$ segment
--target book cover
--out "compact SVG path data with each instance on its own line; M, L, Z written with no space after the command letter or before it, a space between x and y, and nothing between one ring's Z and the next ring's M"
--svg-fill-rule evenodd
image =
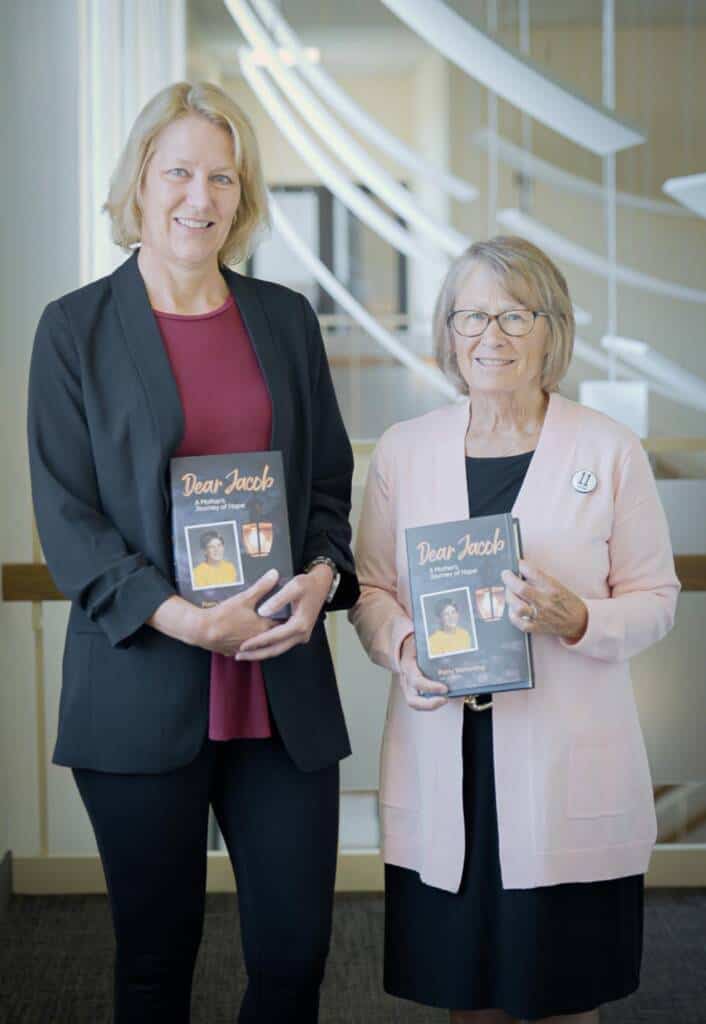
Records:
M508 616L501 573L506 568L518 574L518 560L522 554L518 520L507 513L406 529L406 539L418 665L425 677L447 684L451 697L533 687L531 638L513 625Z
M181 457L170 459L173 546L177 590L182 597L202 607L209 607L239 593L273 567L280 573L277 590L293 576L282 457L279 450L217 455Z

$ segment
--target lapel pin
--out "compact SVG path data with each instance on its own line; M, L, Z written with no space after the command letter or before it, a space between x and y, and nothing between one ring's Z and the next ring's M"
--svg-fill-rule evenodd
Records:
M595 474L588 470L579 470L572 476L572 485L577 492L584 494L589 493L595 490L597 485L597 478Z

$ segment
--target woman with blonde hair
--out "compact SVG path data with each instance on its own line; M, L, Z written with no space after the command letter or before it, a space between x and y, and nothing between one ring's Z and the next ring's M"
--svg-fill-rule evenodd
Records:
M657 832L649 770L631 687L628 659L662 638L672 626L678 592L667 526L647 457L633 432L606 416L561 397L557 389L571 358L574 322L566 280L545 254L521 238L500 237L473 245L451 266L437 302L434 320L437 361L466 399L390 428L376 446L367 481L356 550L361 596L350 616L371 659L393 672L382 750L380 796L386 880L385 988L399 997L450 1009L453 1023L495 1024L521 1020L596 1022L600 1004L626 996L638 986L641 955L643 879ZM449 699L445 686L419 672L409 587L404 528L511 511L520 521L524 552L520 576L504 573L508 616L516 628L533 636L535 689L498 692L486 699Z
M93 826L106 876L116 936L115 1021L124 1024L189 1021L192 974L203 922L209 805L213 806L236 873L248 984L239 1016L242 1022L317 1021L320 986L329 944L337 844L339 760L350 751L323 623L324 608L349 607L357 597L348 520L353 456L335 398L317 319L306 299L288 289L235 274L227 265L243 259L267 217L267 199L256 141L248 119L228 95L213 85L176 83L153 97L136 120L112 180L107 204L115 242L133 254L113 274L49 303L37 330L30 374L29 439L35 512L47 562L58 587L71 600L55 763L71 767ZM268 450L283 452L294 577L269 598L278 578L272 572L216 607L198 608L176 595L171 552L168 470L170 457ZM288 604L292 615L282 624L270 617Z

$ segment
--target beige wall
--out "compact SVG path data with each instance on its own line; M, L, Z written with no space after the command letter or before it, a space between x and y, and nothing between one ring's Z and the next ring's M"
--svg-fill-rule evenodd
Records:
M32 560L31 505L25 434L27 379L32 342L42 309L51 300L79 285L78 106L78 44L77 5L71 0L25 0L0 29L3 82L2 157L4 193L0 249L0 461L2 465L2 518L0 522L0 563ZM36 852L39 846L35 687L35 650L31 606L24 604L1 604L0 611L0 766L7 774L0 782L0 860L7 844L15 853Z

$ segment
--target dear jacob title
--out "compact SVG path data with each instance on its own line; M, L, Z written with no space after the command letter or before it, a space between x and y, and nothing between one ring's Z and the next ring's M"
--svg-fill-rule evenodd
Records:
M275 484L275 479L270 472L270 468L267 463L258 475L242 475L237 467L232 470L223 477L201 478L194 472L184 473L181 478L183 496L195 498L194 507L196 511L211 510L215 507L233 510L245 508L245 504L227 502L226 498L232 495L263 493L271 489Z
M416 546L419 566L428 566L429 576L432 579L446 578L463 575L472 575L478 572L477 568L464 568L458 564L471 557L496 555L505 550L505 540L500 528L496 527L493 537L479 540L466 533L454 544L435 547L426 540L420 541Z

